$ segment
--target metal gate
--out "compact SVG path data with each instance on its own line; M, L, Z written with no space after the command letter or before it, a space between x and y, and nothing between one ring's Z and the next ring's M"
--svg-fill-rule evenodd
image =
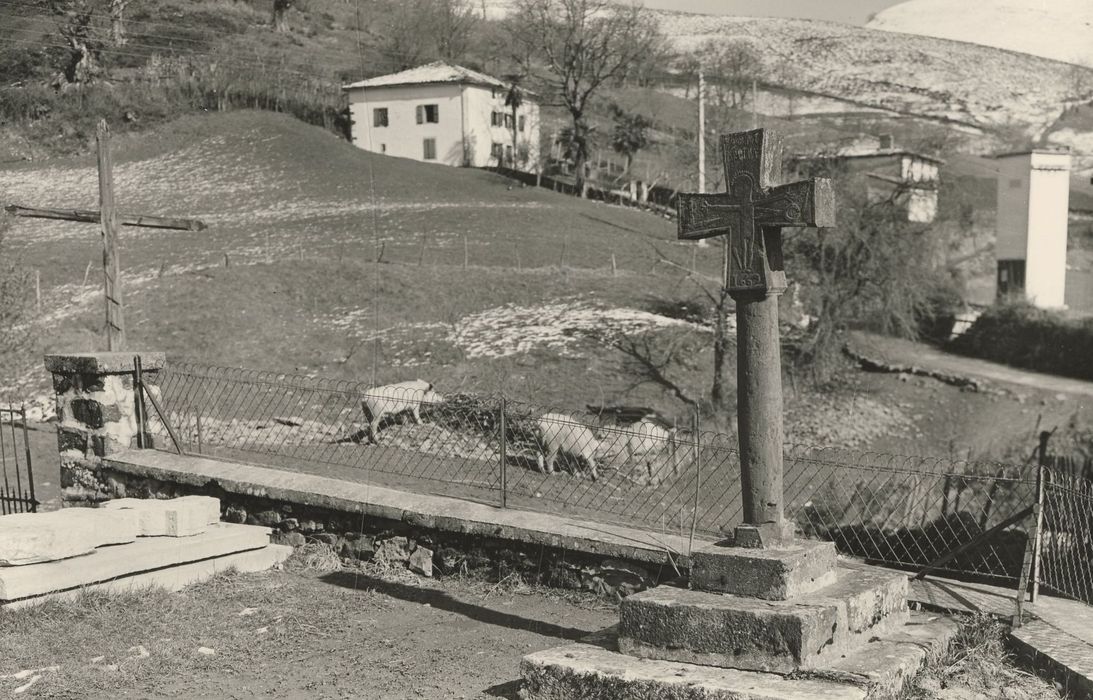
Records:
M29 512L36 512L39 504L35 496L32 463L25 408L0 407L0 515Z

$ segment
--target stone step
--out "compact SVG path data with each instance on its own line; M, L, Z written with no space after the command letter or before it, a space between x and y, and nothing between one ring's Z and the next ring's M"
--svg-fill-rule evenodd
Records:
M800 672L799 677L832 680L855 685L866 690L870 698L899 697L906 681L915 675L926 662L942 655L959 629L959 624L954 618L934 613L912 612L906 624L886 634L877 637L820 667Z
M834 583L809 595L782 602L663 586L625 597L620 607L619 649L632 656L731 668L787 673L801 669L816 668L879 635L883 635L905 624L908 618L906 598L908 585L906 574L850 563L837 567Z
M154 570L266 547L269 543L269 528L255 526L221 523L217 525L210 525L205 533L184 538L139 538L130 543L99 548L81 557L26 566L0 568L0 604L80 587Z
M908 622L890 633L869 639L850 653L829 658L825 666L785 675L767 672L730 669L663 660L636 658L617 652L612 628L585 639L583 643L569 645L527 655L520 664L525 685L522 697L528 700L648 700L652 698L678 700L856 700L899 697L907 680L916 674L926 660L942 653L959 628L953 618L918 612L911 614Z
M572 644L531 654L522 658L521 669L524 685L521 697L527 700L674 700L864 700L867 694L862 687L824 679L789 679L777 674L710 667L669 661L634 658L591 644Z

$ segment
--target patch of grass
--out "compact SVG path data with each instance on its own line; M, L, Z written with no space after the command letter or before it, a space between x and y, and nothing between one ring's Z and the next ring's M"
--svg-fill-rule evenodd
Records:
M966 620L944 654L930 662L905 688L902 700L932 700L946 694L954 698L1005 698L1009 700L1058 700L1063 698L1051 683L1017 667L1003 644L1008 627L989 615L979 614Z

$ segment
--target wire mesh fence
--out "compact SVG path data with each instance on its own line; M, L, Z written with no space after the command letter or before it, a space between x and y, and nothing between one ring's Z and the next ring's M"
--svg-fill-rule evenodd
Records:
M1093 482L1083 478L1075 478L1068 474L1049 471L1044 488L1043 521L1040 538L1040 567L1038 578L1040 585L1048 591L1093 604Z
M569 515L591 521L629 525L651 531L716 538L729 535L742 518L739 457L733 436L697 430L697 419L682 427L655 415L621 416L601 411L562 411L499 396L463 393L443 396L425 382L407 382L381 387L295 375L174 363L159 375L155 388L184 451L497 505ZM1031 523L1023 518L993 534L987 531L1016 517L1036 500L1036 466L897 456L826 447L786 446L784 483L786 512L804 535L834 541L841 552L891 566L920 570L960 546L973 544L937 571L1011 584L1020 578ZM1043 577L1050 589L1089 600L1090 578L1090 490L1052 482L1045 508ZM152 414L148 427L157 446L170 445L165 428Z

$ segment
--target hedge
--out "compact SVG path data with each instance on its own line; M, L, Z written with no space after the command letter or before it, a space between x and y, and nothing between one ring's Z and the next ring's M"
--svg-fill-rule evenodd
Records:
M1059 313L1037 308L1024 303L1015 303L992 308L981 315L965 333L949 343L950 349L964 355L996 361L1025 369L1088 380L1093 380L1093 318L1081 319L1066 319Z

